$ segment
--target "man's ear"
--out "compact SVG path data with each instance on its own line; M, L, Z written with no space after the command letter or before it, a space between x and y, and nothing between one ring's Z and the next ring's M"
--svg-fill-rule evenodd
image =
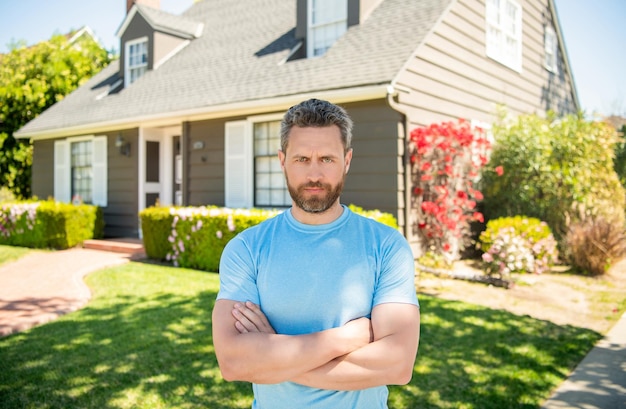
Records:
M353 153L353 149L349 149L345 156L345 173L347 174L349 170L352 158Z
M280 149L278 151L278 156L280 164L282 170L284 170L285 159L286 157L284 152Z

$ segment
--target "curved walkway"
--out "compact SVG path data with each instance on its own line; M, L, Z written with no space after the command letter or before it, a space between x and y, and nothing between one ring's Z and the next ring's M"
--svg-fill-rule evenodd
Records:
M125 263L134 257L130 254L84 248L74 248L69 250L45 252L41 251L32 252L18 260L0 266L0 336L4 336L42 324L82 307L87 303L91 296L90 291L82 279L86 274L107 267ZM592 409L609 409L626 408L626 313L578 366L565 382L560 385L543 405L541 409L560 409L569 408Z
M87 303L91 296L90 290L82 279L87 274L105 267L117 265L127 262L130 258L128 254L81 248L73 248L67 250L44 252L46 251L34 251L15 261L0 265L0 336L4 336L42 324L82 307Z

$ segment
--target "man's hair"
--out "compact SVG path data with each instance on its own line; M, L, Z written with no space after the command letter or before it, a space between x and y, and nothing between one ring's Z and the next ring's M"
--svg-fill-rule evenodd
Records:
M340 128L342 143L344 147L344 152L348 152L351 148L352 130L353 123L346 111L341 107L324 100L314 99L309 99L289 108L285 114L281 122L281 150L286 153L288 142L289 134L293 126L304 127L324 127L336 125Z

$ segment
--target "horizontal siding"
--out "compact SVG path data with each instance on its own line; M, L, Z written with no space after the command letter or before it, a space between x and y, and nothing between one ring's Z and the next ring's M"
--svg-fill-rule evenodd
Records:
M385 100L348 104L344 106L354 122L353 137L353 146L354 150L352 162L341 199L343 203L358 205L366 209L376 209L390 213L399 220L403 227L404 199L404 175L403 158L405 141L402 129L399 125L403 122L403 117L397 112L391 109Z
M497 105L505 105L512 114L544 112L550 109L563 113L574 112L572 87L567 74L562 71L565 65L561 55L561 70L557 76L544 69L544 27L548 24L554 24L548 5L548 0L522 1L523 29L522 73L515 71L487 57L485 45L485 1L471 0L458 0L397 77L397 84L410 92L401 92L400 101L408 112L411 127L426 125L430 123L459 118L474 119L491 123L497 117Z
M54 196L54 140L43 140L41 141L35 141L33 145L32 181L31 189L32 195L44 200Z
M206 205L224 206L224 136L225 120L213 120L208 121L193 122L189 126L189 139L187 157L188 179L187 190L188 204L193 206ZM196 142L203 142L205 147L199 150L194 150L192 145Z
M138 129L130 129L118 132L122 137L131 144L131 156L121 155L115 145L115 141L118 135L117 131L108 135L107 149L108 175L108 205L103 210L105 225L105 237L137 237L139 228L138 213L138 191L139 187L138 156Z

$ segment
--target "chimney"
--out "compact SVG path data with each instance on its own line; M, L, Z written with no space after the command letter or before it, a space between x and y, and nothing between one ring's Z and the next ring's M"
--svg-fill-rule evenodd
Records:
M139 4L153 8L158 9L160 9L160 0L127 0L127 13L128 13L134 4Z

